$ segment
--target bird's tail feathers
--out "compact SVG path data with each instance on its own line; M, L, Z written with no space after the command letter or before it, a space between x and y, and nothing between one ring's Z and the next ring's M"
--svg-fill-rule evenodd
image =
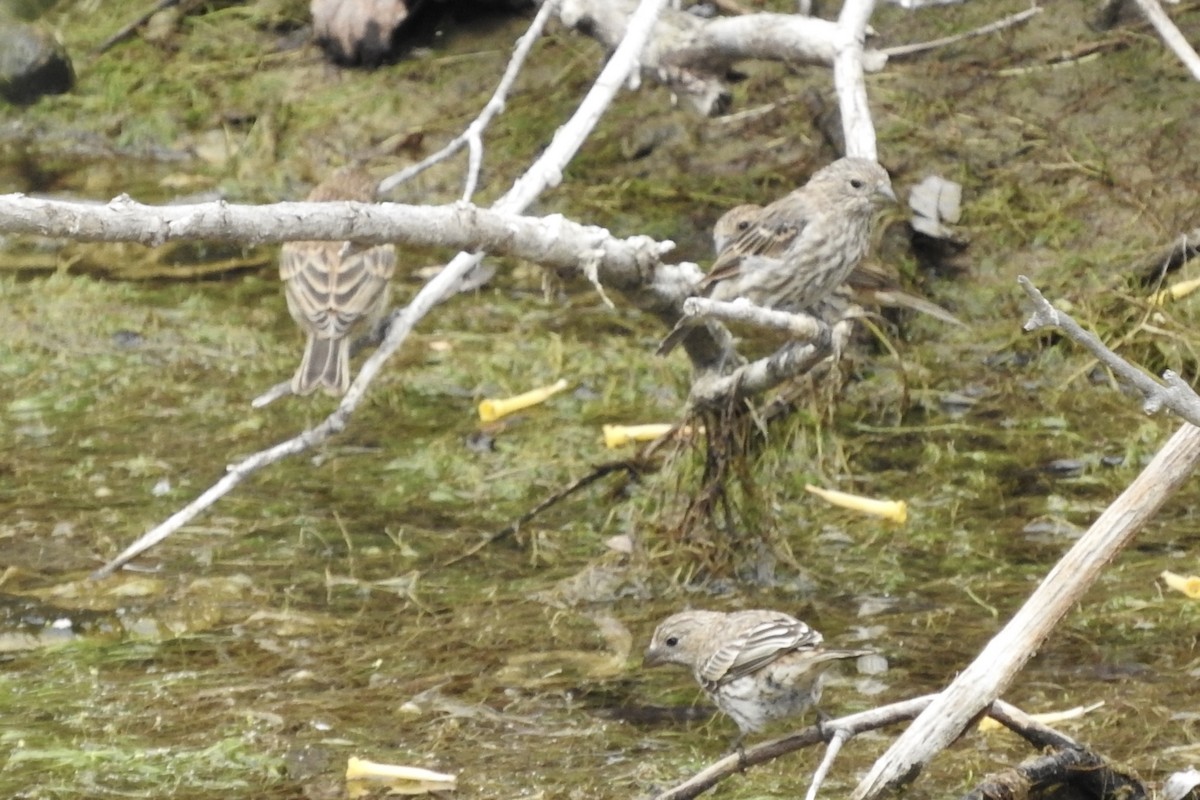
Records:
M656 356L665 356L672 352L696 326L695 318L683 317L668 334L661 343L656 351Z
M314 336L309 336L307 342L301 363L294 376L291 384L293 393L297 395L309 395L319 387L332 396L341 396L347 391L350 382L349 363L349 340L345 337L332 339Z

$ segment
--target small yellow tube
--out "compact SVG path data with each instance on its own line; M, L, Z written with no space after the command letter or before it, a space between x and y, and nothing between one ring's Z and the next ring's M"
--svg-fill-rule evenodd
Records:
M1104 706L1104 701L1099 701L1087 706L1077 706L1073 708L1060 711L1034 713L1029 715L1034 721L1046 725L1053 725L1061 722L1073 720L1081 717ZM977 726L979 731L984 732L1001 729L1005 726L993 718L985 716Z
M1200 278L1180 282L1158 292L1152 296L1151 301L1154 306L1162 306L1169 300L1179 300L1200 289Z
M347 762L345 780L400 780L426 784L449 784L451 789L458 779L453 775L435 772L422 768L378 763L350 756Z
M826 489L807 484L805 489L834 505L858 511L867 514L881 517L900 524L906 523L907 515L907 505L905 501L882 500L863 497L839 491Z
M668 423L659 424L623 425L603 425L602 429L605 446L611 449L633 442L654 440L670 432L674 426Z
M509 398L491 399L486 399L480 402L478 410L482 422L491 422L520 410L542 403L554 395L566 389L569 385L566 379L561 379L553 385L539 388Z
M1200 599L1200 577L1194 575L1188 576L1180 575L1169 571L1164 571L1160 576L1169 588L1182 592L1190 599Z

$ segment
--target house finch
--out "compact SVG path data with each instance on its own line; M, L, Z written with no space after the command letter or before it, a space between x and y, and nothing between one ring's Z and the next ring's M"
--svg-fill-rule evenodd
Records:
M846 157L832 163L814 173L807 184L764 208L754 220L732 233L697 289L715 300L730 301L740 297L767 308L795 312L814 305L843 283L867 252L872 215L883 201L897 201L887 173L878 163L867 159ZM659 354L670 352L686 334L688 326L677 326L659 348Z
M833 661L871 654L870 650L825 649L821 645L824 637L805 623L786 614L768 610L748 610L729 613L691 610L674 614L659 624L644 657L644 666L676 664L690 668L698 683L721 710L733 719L740 731L739 742L748 732L759 731L770 721L801 713L820 700L823 673Z
M389 244L343 255L344 242L300 241L284 243L280 258L280 273L290 314L307 336L304 355L291 383L293 394L306 395L321 387L328 394L339 396L350 386L349 347L355 336L368 331L381 317L387 305L389 280L395 268L395 248ZM314 188L307 199L320 202L343 201L371 202L375 199L376 181L357 169L342 169Z
M855 267L845 281L852 293L879 307L905 308L932 316L950 324L963 325L961 321L944 308L926 299L902 290L897 280L877 267L863 263ZM737 235L755 223L763 208L752 203L734 207L721 216L715 224L712 233L715 251L718 255Z

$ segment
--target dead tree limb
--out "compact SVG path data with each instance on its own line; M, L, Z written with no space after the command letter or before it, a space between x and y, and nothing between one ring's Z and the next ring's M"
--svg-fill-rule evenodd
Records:
M1144 800L1147 796L1146 787L1135 778L1112 768L1105 759L1087 749L1076 747L1058 750L1027 760L1021 764L990 775L970 792L963 796L962 800L1028 800L1043 797L1052 789L1062 786L1072 789L1064 796L1092 800Z
M756 765L768 762L792 752L837 738L846 741L861 733L879 729L912 719L935 703L938 695L926 695L821 723L780 738L769 740L723 757L687 780L657 795L653 800L689 800L708 790L724 779ZM1035 748L1053 747L1066 751L1088 752L1071 738L1033 719L1023 711L1003 701L996 701L986 709L986 713L1027 740Z
M914 779L924 765L959 736L974 717L1000 696L1031 656L1043 645L1056 625L1096 581L1105 566L1132 540L1141 528L1190 476L1200 463L1200 428L1186 422L1171 438L1127 489L1112 503L1056 565L1010 621L899 738L875 764L854 792L855 800L871 798ZM1027 328L1055 324L1098 356L1121 360L1078 325L1065 325L1070 318L1055 309L1025 280L1021 283L1040 304ZM1140 376L1135 385L1157 384L1128 364L1123 365L1131 377Z

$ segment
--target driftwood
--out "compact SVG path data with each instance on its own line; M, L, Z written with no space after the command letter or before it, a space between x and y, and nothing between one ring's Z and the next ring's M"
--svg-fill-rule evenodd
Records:
M990 775L970 792L963 796L962 800L1027 800L1044 796L1051 790L1064 789L1065 793L1056 792L1056 796L1084 800L1144 800L1147 796L1146 788L1140 781L1111 767L1103 758L1085 748L1069 748L1059 750L1028 760L1017 766Z
M715 114L727 106L729 94L724 79L732 64L745 59L783 60L790 63L832 66L845 45L843 24L794 14L750 14L732 17L705 19L670 7L661 15L641 60L642 74L672 89L703 114ZM587 31L609 47L614 47L626 34L626 22L634 0L564 0L560 17L564 24ZM887 57L875 50L862 51L859 30L859 68L874 72L884 68ZM873 4L853 1L846 5L864 10L868 17Z
M927 695L821 723L780 738L769 740L722 757L685 781L655 796L654 800L691 800L726 778L793 752L825 742L830 745L829 753L814 776L807 797L814 797L832 760L841 744L857 735L910 720L929 708L937 700L937 695ZM1070 737L1039 722L1010 704L996 700L985 709L985 713L1038 749L1052 748L1058 751L1056 760L1037 759L1038 765L1027 773L1038 778L1023 784L1030 788L1050 783L1056 774L1065 776L1088 790L1086 796L1095 800L1137 800L1146 793L1143 786L1134 779L1111 769L1103 759L1080 745ZM1001 776L1020 776L1026 765L998 774L997 786L1021 787L1021 780L1005 781ZM975 792L991 790L990 778L968 796L974 800L991 800L992 796ZM1021 795L995 795L995 800L1025 800ZM1089 775L1081 774L1086 764L1093 772Z
M912 780L929 760L956 739L971 721L1003 692L1029 658L1038 650L1065 614L1079 601L1109 563L1200 464L1200 427L1187 422L1176 432L1140 474L1061 559L1005 627L892 745L855 789L854 799L869 798ZM1144 393L1147 412L1169 407L1189 419L1200 400L1177 376L1167 374L1165 388L1104 347L1100 341L1046 301L1024 277L1020 283L1038 306L1026 327L1028 331L1052 324L1095 355Z

